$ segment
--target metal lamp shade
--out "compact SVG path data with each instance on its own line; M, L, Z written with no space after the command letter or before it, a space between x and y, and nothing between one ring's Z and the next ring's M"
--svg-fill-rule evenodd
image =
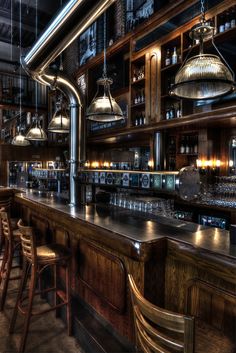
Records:
M12 145L19 146L23 146L21 147L28 146L30 145L30 143L26 138L20 131L19 134L14 137L12 141Z
M110 90L110 85L112 82L112 80L105 77L97 81L98 86L98 90L96 94L87 111L86 115L87 119L98 122L109 122L116 121L124 119L123 113L120 107L115 100L111 95ZM100 92L101 88L103 91L102 95Z
M26 135L26 139L28 140L37 141L45 141L47 140L47 136L45 132L40 125L38 121L37 120L27 133Z
M70 120L65 110L58 109L54 114L53 117L48 126L48 131L54 133L69 133L70 125Z
M177 73L175 77L175 83L171 90L171 94L175 95L181 98L201 100L219 97L228 93L233 90L233 86L234 80L231 72L223 63L218 56L209 54L199 54L187 60Z

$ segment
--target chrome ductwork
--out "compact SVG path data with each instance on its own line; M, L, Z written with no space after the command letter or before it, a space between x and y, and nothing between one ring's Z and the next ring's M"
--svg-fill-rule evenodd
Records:
M26 72L34 79L42 84L55 87L62 91L68 97L70 104L70 115L71 119L70 130L70 205L76 205L78 201L78 196L75 177L76 177L80 161L85 160L85 129L81 114L81 97L77 86L75 82L60 72L56 74L49 69L49 65L82 33L116 0L70 0L67 4L54 19L22 60L22 64Z

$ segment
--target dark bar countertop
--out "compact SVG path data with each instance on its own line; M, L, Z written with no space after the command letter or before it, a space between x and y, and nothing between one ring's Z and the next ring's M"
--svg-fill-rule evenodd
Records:
M96 227L98 231L102 229L124 241L132 242L137 251L144 245L148 244L152 244L164 237L180 242L184 245L190 245L201 252L207 251L215 255L229 258L230 261L236 260L236 245L230 244L228 231L180 221L159 216L155 216L155 220L147 214L142 215L136 212L108 205L98 205L94 204L71 207L62 199L52 193L33 191L19 192L15 196L16 201L21 202L29 202L44 208L51 210L59 215L68 217L72 220L76 220L82 222L85 226L89 224Z

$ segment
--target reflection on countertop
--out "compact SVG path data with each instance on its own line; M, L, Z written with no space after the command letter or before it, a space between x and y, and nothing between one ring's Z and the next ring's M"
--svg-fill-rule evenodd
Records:
M57 194L50 192L46 192L31 190L26 190L17 194L16 198L31 200L33 202L52 208L57 212L61 212L75 219L86 222L109 231L118 236L124 237L136 242L145 243L154 242L162 237L166 237L190 244L200 250L205 250L214 254L226 256L236 260L236 246L229 243L229 232L224 230L199 225L174 219L170 219L162 216L148 217L148 214L143 214L109 205L97 204L74 206L69 206L65 199L60 198Z

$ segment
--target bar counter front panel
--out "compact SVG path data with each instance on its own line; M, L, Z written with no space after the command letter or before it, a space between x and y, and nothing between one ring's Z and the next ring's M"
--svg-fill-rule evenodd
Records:
M205 321L218 327L228 332L233 338L236 326L235 317L235 306L232 301L227 302L228 295L232 297L236 296L236 245L231 245L229 241L229 233L223 230L190 224L186 229L180 225L163 224L156 221L143 218L128 210L102 205L93 205L70 207L64 201L48 194L33 192L15 194L15 209L22 218L37 228L42 237L47 241L56 241L70 246L73 253L73 264L72 283L73 295L80 298L94 309L122 337L126 337L129 341L134 342L134 334L131 304L127 280L127 272L132 273L139 287L147 298L156 304L181 313L185 311L201 317ZM196 293L196 288L199 290L197 301L191 297ZM79 316L80 312L74 312L75 316Z

